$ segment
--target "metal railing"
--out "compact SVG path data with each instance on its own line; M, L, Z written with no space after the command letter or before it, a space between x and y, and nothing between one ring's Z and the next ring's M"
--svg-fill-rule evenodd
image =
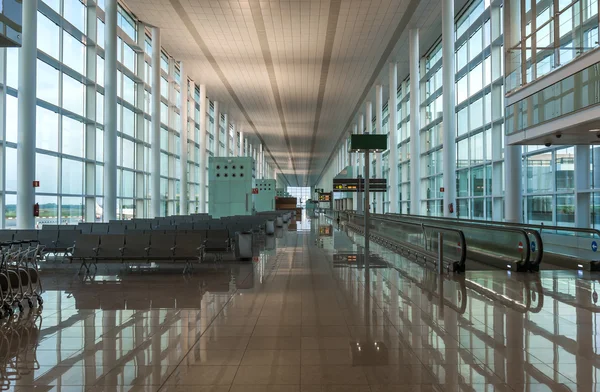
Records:
M600 258L598 248L600 245L600 230L589 228L584 228L538 224L489 221L440 217L428 217L399 214L388 214L391 216L398 216L407 219L423 219L427 221L475 224L484 225L495 227L512 227L524 229L530 237L530 241L534 241L534 246L531 252L537 255L533 262L533 267L538 266L545 254L551 259L553 255L557 255L564 259L575 262L576 260L589 262L591 271L600 269ZM575 264L572 268L577 268Z
M447 269L456 272L464 272L467 255L467 243L464 234L461 230L429 224L419 224L411 222L400 222L384 215L371 215L369 227L371 234L371 239L390 247L400 250L404 253L414 257L419 262L436 264L440 270L443 262ZM362 215L341 212L342 215L355 230L364 231L364 216ZM442 263L438 262L438 256L442 256Z
M488 222L437 217L429 217L410 215L386 214L400 221L422 222L435 223L443 226L452 225L461 229L465 234L469 249L467 258L488 264L492 258L496 260L493 265L502 268L506 267L512 270L521 271L537 271L542 260L544 249L542 238L537 230L518 226L498 225L488 224ZM508 264L499 264L503 262Z

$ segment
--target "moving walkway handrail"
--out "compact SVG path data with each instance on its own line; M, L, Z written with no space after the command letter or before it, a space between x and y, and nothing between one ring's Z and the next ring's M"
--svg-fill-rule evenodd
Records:
M496 225L518 227L528 229L540 229L540 233L544 230L559 231L567 232L570 231L576 233L585 233L594 235L600 239L600 229L563 226L556 226L541 224L521 223L497 221L492 221L471 219L440 217L433 217L427 216L427 217L416 215L400 214L394 213L396 214L385 214L391 216L410 217L430 219L473 223L484 224L492 226Z
M525 256L521 261L520 266L523 266L523 261L525 263L524 267L528 269L535 265L530 261L531 251L527 233L524 229L501 226L494 226L482 224L475 224L469 223L470 228L490 229L491 226L495 230L517 234L523 237L522 243ZM396 214L389 214L388 217L394 217L398 222L410 223L401 219L406 215ZM433 217L413 216L407 216L403 219L426 220ZM381 215L374 214L373 217L380 217ZM452 220L452 222L461 223L457 220ZM435 216L432 220L438 219ZM451 219L443 218L449 221ZM409 222L415 224L417 223Z
M530 225L525 225L509 222L486 221L470 219L465 219L442 217L417 216L404 214L385 214L392 216L404 217L408 219L427 220L436 220L457 223L466 223L470 225L482 225L494 227L517 227L522 229L534 236L538 245L536 252L536 257L533 261L529 261L530 265L535 268L539 268L543 257L544 250L543 241L540 232L529 227Z
M423 233L423 236L426 237L425 232L425 228L431 229L439 232L448 233L452 233L458 235L460 242L461 251L460 258L458 262L459 270L464 272L465 268L467 249L466 239L463 232L461 230L427 224L421 224L410 222L400 221L401 223L414 226L420 227ZM395 223L399 221L390 218L388 216L377 214L370 215L371 219L376 219L390 222ZM362 214L351 213L353 214L347 213L348 216L352 215L354 217L363 217Z

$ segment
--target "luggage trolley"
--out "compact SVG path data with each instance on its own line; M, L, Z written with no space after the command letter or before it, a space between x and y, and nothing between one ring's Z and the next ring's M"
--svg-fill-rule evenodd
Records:
M40 364L37 358L37 348L41 329L42 319L40 313L29 313L23 317L18 317L14 322L10 322L0 325L0 390L9 390L14 387L13 383L17 381L27 374L40 369Z
M43 248L37 241L12 241L10 242L0 243L0 305L3 311L1 317L12 315L14 306L17 306L22 313L23 307L22 302L26 300L30 308L34 307L35 300L40 308L44 302L41 296L42 290L42 286L39 271L38 261L42 254Z

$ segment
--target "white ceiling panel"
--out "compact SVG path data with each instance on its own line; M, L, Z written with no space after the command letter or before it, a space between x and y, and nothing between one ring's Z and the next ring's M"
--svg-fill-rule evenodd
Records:
M247 137L265 142L268 158L274 162L290 184L311 185L319 176L337 144L363 102L371 96L371 88L381 72L383 83L387 83L387 67L382 67L390 57L400 61L400 80L405 67L409 26L423 27L439 22L439 1L432 0L129 0L126 4L141 21L160 28L163 47L177 60L184 61L189 76L197 83L206 84L209 98L220 101L221 108Z

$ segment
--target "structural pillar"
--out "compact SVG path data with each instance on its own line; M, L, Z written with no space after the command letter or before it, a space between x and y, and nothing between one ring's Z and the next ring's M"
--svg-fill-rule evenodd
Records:
M216 148L215 146L214 156L217 157L221 156L221 151L220 142L221 144L220 135L220 120L219 103L218 101L214 101L214 137Z
M364 170L364 154L358 152L358 172L361 177L366 178ZM364 192L357 193L358 203L356 212L360 214L364 213ZM361 112L358 119L358 134L363 134L365 131L364 120L364 116Z
M378 84L375 89L376 93L375 115L376 117L376 134L380 135L383 133L382 128L382 120L383 92L382 85ZM373 213L384 213L383 198L384 192L376 192L376 204ZM382 153L380 152L375 154L376 156L376 178L383 178L382 157Z
M389 165L389 173L388 177L389 189L388 193L389 197L389 213L398 213L398 162L397 139L397 65L394 61L389 64L389 92L388 111L389 115L388 122L389 127L388 142L389 153L388 157Z
M180 116L181 123L180 142L181 143L180 152L180 215L188 215L188 152L188 89L187 72L185 64L182 62L180 66L181 79L180 90L181 101Z
M244 133L240 131L239 134L240 151L239 155L242 157L245 157L246 155L245 147L244 142Z
M419 41L419 33L418 29L411 29L409 32L409 56L410 88L409 104L410 106L410 213L416 215L420 215L421 208L420 185L420 165L421 161L420 156L421 149L420 144L420 83L419 64L420 60Z
M258 157L259 163L259 178L263 179L264 177L264 159L263 146L262 142L259 146L259 153Z
M355 172L354 177L358 177L361 174L359 168L358 170L357 157L361 154L350 153L351 158L350 159L352 168L356 170L356 174ZM357 193L352 193L352 209L357 212L359 212L359 194ZM354 123L352 127L352 134L357 134L358 132L358 127L356 123Z
M589 191L590 187L590 158L591 154L589 145L575 145L575 164L574 169L575 191L575 227L582 228L590 228L590 203L590 195Z
M106 0L105 5L105 44L104 49L105 53L104 64L104 133L103 149L104 148L104 173L103 221L106 222L116 219L117 203L117 92L117 0ZM160 39L158 45L159 59L160 57ZM158 35L158 29L156 29L156 35ZM160 62L158 67L160 71ZM157 47L153 45L153 49Z
M259 177L259 166L257 158L257 152L256 148L252 145L252 149L251 147L252 153L252 157L254 162L255 170L255 178L258 179Z
M237 135L236 124L234 123L232 123L233 131L233 155L234 157L238 157L239 156L238 145L238 139Z
M224 156L226 157L230 157L230 142L231 144L230 138L231 140L230 134L229 121L228 114L224 112L223 117L224 115L224 121L225 139L224 143L225 147L225 152Z
M35 201L35 189L32 184L35 179L36 120L37 46L37 0L29 0L22 3L22 46L19 52L19 72L18 85L19 89L18 110L17 163L18 180L17 185L17 229L35 229L35 218L32 213Z
M443 215L447 217L456 217L456 124L455 101L455 25L454 0L442 0L442 73L443 95L443 184L444 188L443 199ZM411 95L414 93L411 87ZM413 112L411 110L411 122ZM413 185L421 186L419 183Z
M373 134L372 123L373 116L372 111L372 102L367 100L366 105L366 114L365 118L366 134ZM374 177L370 174L373 172L373 166L371 161L367 163L366 161L364 163L365 171L365 178L369 178ZM373 195L370 195L368 202L369 207L372 211L373 207L372 205L373 203ZM363 154L365 161L367 157L366 154ZM368 155L368 159L371 159L371 155Z
M207 117L207 105L206 86L202 83L200 87L200 127L200 193L199 198L200 206L199 210L202 214L208 212L206 205L206 192L207 180L206 176L207 166L206 152L207 146L206 147Z
M151 161L151 217L160 217L160 212L161 198L160 189L160 146L161 116L161 49L160 28L153 27L151 30L152 34L151 81L151 89L152 93L151 100Z
M522 221L522 164L521 160L522 153L520 145L516 146L505 144L505 215L506 222L521 223Z

